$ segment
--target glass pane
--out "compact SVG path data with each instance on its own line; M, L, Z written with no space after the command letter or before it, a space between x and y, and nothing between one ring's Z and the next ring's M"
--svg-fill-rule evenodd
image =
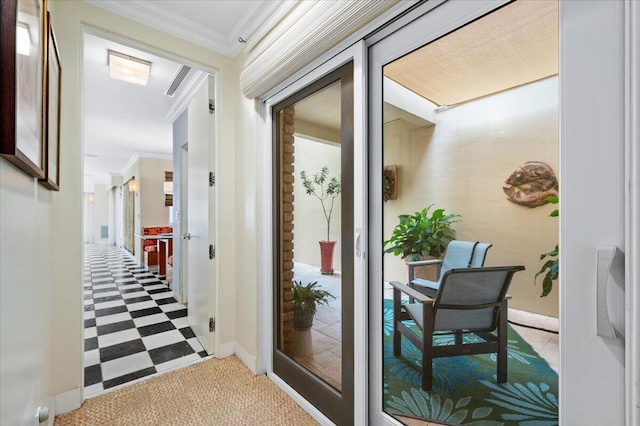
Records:
M337 390L341 390L342 362L341 269L341 137L340 82L338 81L277 112L277 135L279 183L276 192L279 197L279 228L278 243L279 265L278 276L279 290L278 349Z
M557 423L558 366L557 349L558 288L554 280L550 293L542 298L544 271L536 281L535 276L547 260L558 259L553 255L540 262L540 254L552 252L558 243L558 218L549 216L557 207L546 198L558 195L558 60L557 3L517 2L509 4L385 66L383 129L383 207L384 349L384 410L394 415L447 424L500 424L509 419L534 424ZM425 304L436 306L446 269L476 267L524 265L527 269L515 274L510 284L508 306L520 312L487 310L488 320L481 319L481 310L454 309L456 304L481 304L480 297L493 281L487 279L479 286L469 278L455 280L449 278L445 285L447 296L464 302L451 302L447 309L424 310L403 292L400 304L394 304L391 282L411 283L417 291L437 301ZM491 321L497 316L551 331L535 330ZM427 359L423 360L421 337L430 329L436 329L428 340ZM430 260L430 265L412 268L407 261ZM501 331L507 349L497 350ZM402 324L394 324L394 314L402 317Z

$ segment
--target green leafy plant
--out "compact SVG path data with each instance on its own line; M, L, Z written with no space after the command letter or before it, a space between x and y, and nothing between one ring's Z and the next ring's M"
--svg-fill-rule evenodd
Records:
M557 244L554 249L549 252L540 255L540 262L546 258L549 258L543 265L539 272L535 273L534 282L536 284L538 276L544 273L542 293L540 297L545 297L551 292L553 285L553 281L557 280L559 275L559 247ZM550 196L544 199L553 204L558 204L559 200L558 196ZM556 209L550 213L550 217L559 217L559 209Z
M293 290L293 296L294 308L307 310L308 309L312 310L315 314L318 303L327 305L329 301L329 297L335 299L335 296L328 292L317 287L318 283L316 282L304 284L302 282L294 281Z
M340 179L334 176L329 179L329 171L327 166L323 166L320 172L315 173L311 179L304 170L300 172L300 176L307 195L313 195L320 201L327 224L327 237L326 241L330 241L330 222L334 206L334 202L341 192L341 183Z
M452 227L453 223L457 222L460 215L444 213L444 209L435 209L431 215L428 214L433 204L412 215L398 215L399 222L394 229L391 237L383 242L384 252L389 253L406 258L410 261L416 260L420 256L430 256L441 257L446 249L449 242L455 239L455 232Z

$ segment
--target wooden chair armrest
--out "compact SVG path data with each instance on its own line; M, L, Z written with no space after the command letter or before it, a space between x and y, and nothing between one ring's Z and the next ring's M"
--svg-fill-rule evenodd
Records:
M434 300L427 296L417 291L402 283L395 281L391 281L390 284L394 287L394 291L399 291L404 293L408 295L413 299L417 300L421 303L428 303L432 304Z

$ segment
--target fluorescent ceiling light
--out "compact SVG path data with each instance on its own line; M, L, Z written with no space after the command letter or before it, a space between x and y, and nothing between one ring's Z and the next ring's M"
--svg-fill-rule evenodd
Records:
M151 62L146 61L110 50L108 51L109 59L110 78L122 80L136 84L145 86L148 81L151 64Z
M17 29L17 44L16 49L18 54L30 56L31 40L29 32L29 27L26 23L19 22Z

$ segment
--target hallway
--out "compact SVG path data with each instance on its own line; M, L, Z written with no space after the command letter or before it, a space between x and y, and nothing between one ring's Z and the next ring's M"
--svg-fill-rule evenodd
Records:
M189 326L187 320L187 308L172 297L172 293L166 282L161 280L152 272L141 266L124 250L111 246L85 245L84 266L84 377L85 398L95 396L109 389L158 373L164 372L196 362L207 355Z

